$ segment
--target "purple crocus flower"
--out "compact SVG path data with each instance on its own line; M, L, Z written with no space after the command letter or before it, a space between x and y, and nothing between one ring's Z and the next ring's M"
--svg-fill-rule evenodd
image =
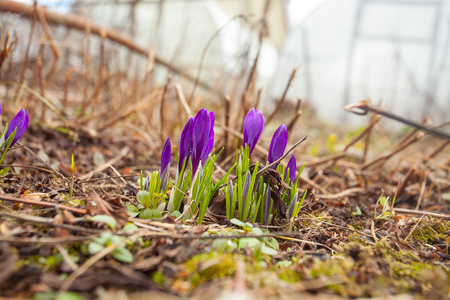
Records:
M210 141L210 136L211 122L211 117L206 109L201 109L197 114L193 121L192 128L192 147L191 158L193 170L193 174L195 174L198 168L199 163L204 156L203 151L208 151L204 149L207 148ZM209 154L208 152L206 156Z
M161 189L164 190L166 189L170 173L170 169L171 151L171 143L170 138L168 138L165 143L162 151L161 160L161 168L160 173L161 185Z
M29 118L27 110L26 112L23 108L14 116L9 125L5 136L5 140L9 138L16 128L17 128L15 135L12 142L10 146L11 147L22 137L28 127L29 122Z
M292 183L295 181L296 175L296 159L294 154L293 153L286 167L285 176L286 179L288 174L289 174L290 183Z
M213 147L214 139L214 129L213 131L215 117L213 112L208 112L207 109L201 109L194 118L190 118L188 122L183 130L180 142L180 153L179 170L181 171L184 159L191 159L193 170L193 174L195 174L201 161L203 164L206 160Z
M249 147L249 156L252 153L260 137L264 127L264 117L261 111L255 110L257 109L252 108L247 114L244 120L243 128L244 144Z
M208 156L212 150L214 142L214 128L215 116L213 111L212 110L209 114L210 118L210 127L209 138L208 142L206 146L203 150L200 159L200 160L203 166Z
M281 157L284 153L287 144L288 136L288 131L286 125L282 124L281 124L275 132L272 138L271 143L269 148L268 159L269 164L275 161ZM278 164L274 166L274 170L275 169Z
M168 138L165 143L162 151L161 160L161 173L163 173L168 165L170 164L171 156L171 143L170 138Z
M184 128L181 135L180 144L180 148L179 163L178 168L180 173L183 166L184 161L186 160L186 166L188 163L188 161L192 151L192 125L195 119L191 118L190 118Z

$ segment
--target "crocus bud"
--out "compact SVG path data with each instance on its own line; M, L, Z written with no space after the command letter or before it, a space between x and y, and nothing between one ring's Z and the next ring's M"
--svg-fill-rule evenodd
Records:
M171 143L170 138L168 138L165 143L162 151L161 160L160 178L161 180L161 189L164 190L166 189L170 173L170 169L171 151Z
M270 186L268 186L265 193L264 200L264 212L263 221L264 225L268 225L268 221L270 212L271 200L271 195Z
M148 191L149 189L150 184L150 180L149 176L147 176L144 182L143 190Z
M292 200L288 213L288 219L290 219L291 218L294 211L296 205L298 201L298 197L299 197L298 191L297 191Z
M293 153L286 167L285 176L286 179L288 174L289 174L290 183L292 183L295 181L296 177L296 159L294 154Z
M251 155L259 139L264 128L264 117L261 111L255 110L257 109L252 108L247 114L244 120L243 128L244 144L249 147L249 154Z
M286 125L282 124L281 124L275 132L272 138L271 143L269 148L268 159L269 164L272 163L281 157L284 153L287 144L288 136L288 131ZM278 164L274 166L275 169Z
M5 140L9 138L9 137L14 131L17 128L15 135L12 142L10 146L11 147L22 137L28 127L29 122L29 118L27 110L26 112L23 108L14 116L9 125L5 136Z
M209 139L207 144L205 148L203 150L200 159L203 166L208 156L212 150L214 142L214 128L215 116L213 111L212 110L209 114L210 118L210 126Z
M249 170L247 172L244 183L242 193L242 206L245 207L247 195L250 188L251 181L252 175Z
M192 147L191 158L193 170L192 170L194 175L197 170L202 157L202 153L208 145L210 138L211 119L210 115L206 109L201 109L197 114L193 121L192 128Z
M194 119L190 118L184 128L181 135L180 144L179 166L178 166L180 173L183 165L183 163L186 159L186 165L187 165L192 149L192 126Z
M229 198L230 204L229 202L231 208L232 206L233 197L234 191L234 186L232 181L230 181L229 188L229 194L230 200Z

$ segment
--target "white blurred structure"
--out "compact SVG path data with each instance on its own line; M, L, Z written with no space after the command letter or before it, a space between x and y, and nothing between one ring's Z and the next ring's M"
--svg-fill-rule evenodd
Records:
M98 1L90 0L76 0L71 9L78 14L85 14L91 19L100 24L118 29L133 36L139 45L149 48L155 46L156 55L195 76L202 58L202 52L207 48L203 61L203 66L200 78L224 94L243 86L246 80L236 82L232 80L238 76L242 78L250 71L258 50L259 22L262 18L266 2L262 0L209 0L191 1L169 0L161 1L139 0L102 0ZM266 18L270 36L266 38L261 49L260 62L258 66L258 86L268 86L274 75L278 64L278 54L288 30L285 0L271 0ZM154 79L160 84L164 84L166 80L167 70L157 69ZM145 71L145 58L137 67ZM235 17L242 14L243 18Z
M294 82L294 88L289 92L290 99L295 99L294 91L305 100L311 103L323 119L330 121L351 121L363 119L342 111L343 105L370 98L374 103L382 102L385 108L407 117L419 120L426 115L431 115L435 122L447 120L450 112L450 30L450 0L324 0L316 2L316 8L299 23L289 34L280 55L281 59L276 78L273 84L272 95L277 96L281 94L293 66L300 66L300 75ZM295 17L295 12L290 11L290 15Z

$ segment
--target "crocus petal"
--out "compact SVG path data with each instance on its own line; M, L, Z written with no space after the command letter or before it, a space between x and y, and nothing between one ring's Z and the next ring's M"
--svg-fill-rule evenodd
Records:
M286 167L285 176L286 179L289 171L290 184L291 182L292 184L295 180L296 176L296 159L294 154L293 153Z
M192 150L191 157L194 175L197 170L203 151L209 141L209 137L211 124L210 116L206 109L201 109L198 113L194 119L192 127Z
M170 138L168 138L165 143L162 151L161 160L161 173L163 173L167 166L170 162L171 158L171 143Z
M191 154L192 148L192 126L194 119L190 118L184 128L181 135L180 144L179 167L178 165L179 171L181 171L183 164L183 163L186 159L186 165L188 162L188 160Z
M26 111L22 108L13 118L10 123L8 127L8 129L5 136L5 140L13 133L16 128L17 128L14 138L11 144L11 147L22 137L28 127L29 121L29 119L28 112Z
M204 166L204 164L213 147L214 141L214 126L215 118L214 113L212 110L209 114L210 118L210 127L209 138L208 142L202 152L202 154L200 158L200 160Z
M281 157L284 153L287 143L288 137L288 133L286 125L282 124L281 124L275 132L272 138L271 143L269 149L268 160L269 164L275 161Z
M261 111L255 110L253 107L247 114L244 120L243 129L244 141L244 145L247 145L249 148L249 154L252 153L259 139L264 128L264 117Z

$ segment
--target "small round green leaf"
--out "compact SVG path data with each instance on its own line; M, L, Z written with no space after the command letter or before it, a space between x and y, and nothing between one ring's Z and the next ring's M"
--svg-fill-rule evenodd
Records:
M106 215L97 215L92 217L91 216L90 221L92 221L106 223L111 229L115 230L116 221L115 220L113 217Z
M136 196L139 203L140 203L146 207L150 207L152 203L151 197L149 192L144 190L145 191L142 191L138 192Z
M153 210L150 208L149 208L142 210L139 214L139 218L144 219L152 219L153 217Z
M92 255L96 254L105 248L104 246L95 242L92 242L88 244L88 252Z
M127 249L123 247L118 247L120 248L116 248L113 252L112 250L111 254L116 260L127 263L132 263L133 261L133 254Z

